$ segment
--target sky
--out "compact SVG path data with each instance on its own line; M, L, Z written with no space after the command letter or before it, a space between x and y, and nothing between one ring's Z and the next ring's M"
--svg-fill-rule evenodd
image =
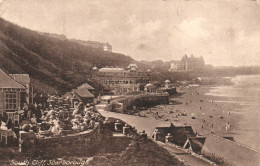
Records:
M237 66L260 65L260 7L257 0L0 0L1 3L0 10L1 17L9 21L30 29L45 32L64 34L69 38L105 42L109 42L113 48L113 52L122 53L130 56L137 60L161 60L165 61L176 60L180 60L183 55L189 55L193 54L196 57L203 56L206 63L218 66Z

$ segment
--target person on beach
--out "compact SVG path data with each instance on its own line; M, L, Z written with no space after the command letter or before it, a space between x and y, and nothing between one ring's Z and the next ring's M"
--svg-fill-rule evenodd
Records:
M226 125L226 131L228 131L229 130L231 126L229 122L227 122Z

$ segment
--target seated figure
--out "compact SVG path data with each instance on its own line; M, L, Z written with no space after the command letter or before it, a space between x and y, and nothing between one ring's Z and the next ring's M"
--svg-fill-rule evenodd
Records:
M36 124L37 122L37 120L35 115L34 113L31 119L30 118L31 122L31 123Z
M6 123L2 121L1 122L0 130L8 130L7 126L6 128Z
M80 126L78 122L76 121L74 121L73 124L72 130L80 130Z
M51 134L56 135L58 135L60 132L60 127L57 121L56 123L52 123L50 129Z
M50 124L44 123L42 123L39 128L39 134L43 134L46 135L50 133Z

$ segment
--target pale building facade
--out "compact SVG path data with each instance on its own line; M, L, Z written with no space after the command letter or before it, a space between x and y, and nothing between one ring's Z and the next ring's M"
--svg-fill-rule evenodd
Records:
M201 69L205 66L204 60L202 56L198 58L193 56L192 54L189 58L187 55L184 55L180 61L175 61L171 63L171 66L169 70L172 71L191 71Z
M136 67L125 69L126 68L116 67L106 67L98 69L95 66L93 69L93 73L92 78L96 80L106 87L109 87L114 94L125 94L135 92L139 92L140 90L140 85L149 82L151 79L149 73L143 72L138 71Z
M95 41L91 41L77 40L74 39L73 41L86 46L90 46L90 47L98 49L109 52L112 52L112 45L108 43L104 43Z
M112 45L111 45L108 43L102 43L103 50L108 52L112 52Z

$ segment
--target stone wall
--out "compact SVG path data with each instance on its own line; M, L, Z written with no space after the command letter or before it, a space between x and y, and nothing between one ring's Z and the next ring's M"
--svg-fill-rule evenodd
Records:
M122 103L123 104L122 107L117 108L117 106L113 106L112 109L112 111L124 113L126 113L128 109L132 109L134 107L132 106L141 107L149 107L161 104L169 104L169 94L165 93L160 94L154 93L148 93L150 94L132 95L124 96L117 98L113 99L111 102L112 104L117 105L118 103Z
M24 136L25 139L21 138L20 143L21 151L27 153L32 153L28 155L31 155L33 153L34 157L42 156L42 157L46 156L48 159L48 156L53 156L59 157L68 155L73 154L81 153L82 154L91 154L95 153L95 151L103 138L103 136L101 132L101 125L97 123L96 122L95 127L93 130L89 130L74 134L70 134L65 136L50 137L46 138L42 138L30 137L30 139L27 138L29 137ZM30 135L32 134L30 133L26 133Z
M168 141L175 144L179 146L183 146L185 143L187 139L187 138L191 137L195 137L196 136L191 126L176 126L172 125L169 127L156 127L154 131L151 136L153 138L157 141L165 142L166 135L167 136L170 132L171 139Z
M162 92L166 92L170 94L168 95L173 95L177 93L176 87L171 87L173 88L167 88L161 89Z

